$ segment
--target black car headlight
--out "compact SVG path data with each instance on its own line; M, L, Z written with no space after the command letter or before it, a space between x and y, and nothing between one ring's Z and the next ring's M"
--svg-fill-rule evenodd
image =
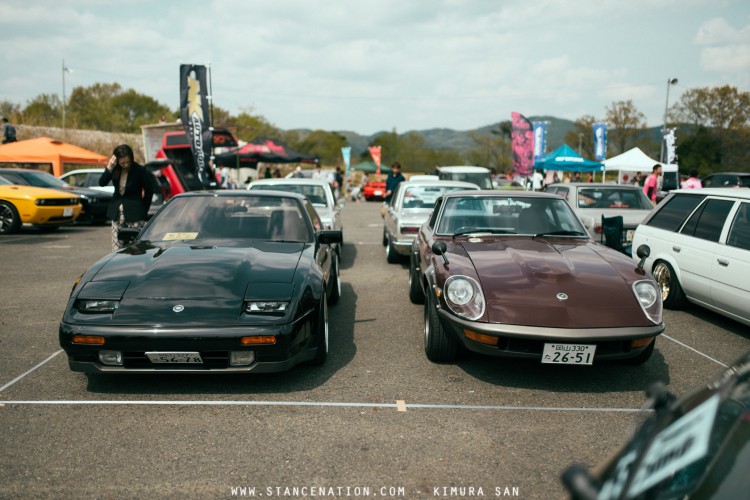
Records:
M663 309L661 295L656 283L649 280L644 280L633 283L632 288L637 299L646 316L655 324L660 324L662 320L662 315Z
M444 287L444 298L449 308L456 314L471 320L479 319L484 314L485 308L485 299L480 285L475 279L465 276L458 275L449 277L446 281Z
M286 312L289 305L289 301L245 301L243 310L245 314L260 315L266 315L283 316Z
M81 313L100 314L110 314L115 312L119 306L119 300L108 300L86 299L81 299L76 302L76 307Z

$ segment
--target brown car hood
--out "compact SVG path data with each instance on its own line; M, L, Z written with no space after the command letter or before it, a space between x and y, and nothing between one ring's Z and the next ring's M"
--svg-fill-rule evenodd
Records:
M650 326L631 288L632 282L646 277L637 272L635 263L623 255L586 240L531 238L525 237L479 242L463 242L462 246L473 263L482 286L487 306L485 318L490 322L545 327L590 328L637 326ZM562 301L560 294L568 297Z

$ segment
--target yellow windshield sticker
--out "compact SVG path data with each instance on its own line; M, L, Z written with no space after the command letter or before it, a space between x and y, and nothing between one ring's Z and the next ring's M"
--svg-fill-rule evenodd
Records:
M164 241L177 240L192 240L197 238L198 232L171 232L165 234L163 238Z

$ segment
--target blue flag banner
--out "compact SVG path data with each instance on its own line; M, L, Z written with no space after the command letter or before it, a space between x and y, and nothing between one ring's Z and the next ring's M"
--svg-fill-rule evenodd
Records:
M594 148L594 156L595 160L600 161L606 159L607 145L607 134L606 123L594 123L593 126Z
M543 161L546 153L546 147L547 127L549 122L532 122L534 133L534 160L535 164L539 163Z
M342 147L341 149L343 158L345 165L345 172L344 179L349 179L350 167L351 147Z

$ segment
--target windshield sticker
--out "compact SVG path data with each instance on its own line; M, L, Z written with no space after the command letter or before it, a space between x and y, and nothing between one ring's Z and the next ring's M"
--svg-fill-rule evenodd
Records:
M171 232L165 234L162 240L164 241L179 240L193 240L197 238L198 232Z
M633 496L640 494L654 485L671 476L677 471L704 457L707 453L710 435L716 415L720 396L716 394L670 425L659 433L654 439L639 467L628 493Z

